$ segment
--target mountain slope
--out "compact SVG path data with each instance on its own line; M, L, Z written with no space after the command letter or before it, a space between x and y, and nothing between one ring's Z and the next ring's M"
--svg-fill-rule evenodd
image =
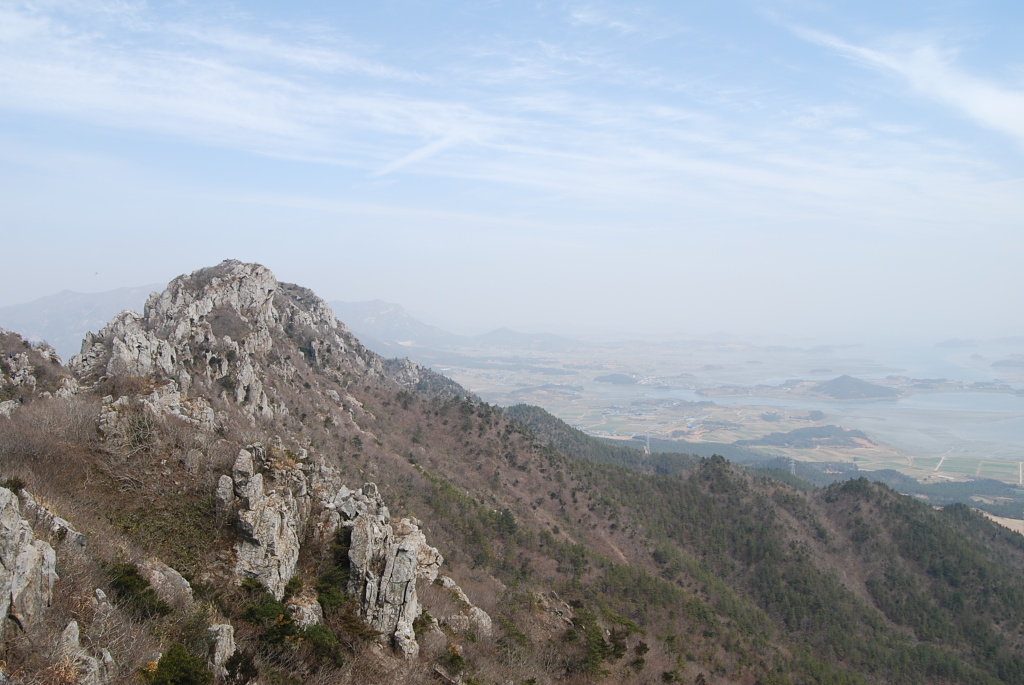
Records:
M1 658L17 683L52 680L63 655L104 682L132 681L140 668L192 668L235 682L479 682L995 683L1023 681L1021 541L960 506L940 512L863 480L804 492L736 468L723 460L674 457L666 469L642 458L627 470L615 464L638 454L598 448L560 423L518 409L535 430L411 362L385 361L363 347L312 292L277 281L260 265L227 262L175 280L138 315L122 314L86 342L70 366L83 388L76 393L34 395L0 422L0 481L46 507L90 542L72 549L47 523L34 523L36 535L52 541L59 576L46 618L4 636ZM67 646L73 620L78 647Z

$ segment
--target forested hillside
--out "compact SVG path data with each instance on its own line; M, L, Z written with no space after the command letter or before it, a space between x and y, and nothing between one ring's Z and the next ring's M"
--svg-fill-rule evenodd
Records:
M973 683L1024 682L1024 542L961 505L937 510L864 479L800 490L717 457L661 455L603 445L534 408L494 408L414 363L386 362L364 348L311 292L277 281L261 266L229 262L179 279L151 299L143 316L125 314L85 342L82 354L65 367L13 335L4 335L1 393L10 398L9 418L0 418L0 476L8 505L3 550L53 549L57 581L33 585L38 613L25 613L25 590L0 576L15 613L2 634L3 674L16 683L424 683Z

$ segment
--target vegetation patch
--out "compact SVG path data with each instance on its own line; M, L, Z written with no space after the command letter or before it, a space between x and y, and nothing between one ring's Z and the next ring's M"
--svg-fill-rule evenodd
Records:
M160 599L150 585L149 581L144 578L134 564L123 563L115 566L111 572L110 587L118 604L139 618L150 618L171 613L171 608L167 603Z

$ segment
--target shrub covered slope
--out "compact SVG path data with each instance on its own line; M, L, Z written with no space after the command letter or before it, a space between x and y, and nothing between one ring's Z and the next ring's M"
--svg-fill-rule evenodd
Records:
M249 683L591 683L1007 683L1024 682L1024 541L960 505L936 510L865 479L800 490L721 459L670 455L644 459L592 440L534 408L497 410L414 363L382 360L361 346L312 292L275 281L262 267L231 262L178 279L137 318L120 318L88 340L68 369L35 352L0 369L15 405L0 423L0 481L23 494L21 514L56 549L58 581L41 619L3 633L3 672L17 683L72 682ZM366 622L365 597L352 595L358 527L321 535L316 509L297 530L299 555L281 596L238 570L238 551L249 533L239 519L242 502L224 507L224 477L238 481L237 454L257 442L263 446L268 501L306 506L298 472L311 489L328 476L354 490L374 482L393 522L413 520L444 558L437 581L418 580L417 655L407 659ZM83 535L89 544L75 545L49 519L28 517L25 495ZM4 335L4 356L29 353L18 336ZM23 379L40 366L37 389ZM231 650L219 635L233 634Z

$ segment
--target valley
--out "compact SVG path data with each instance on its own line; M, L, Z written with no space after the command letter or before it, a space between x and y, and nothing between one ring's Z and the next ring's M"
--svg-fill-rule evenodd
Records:
M932 347L893 349L862 347L783 348L730 342L663 341L610 344L595 343L546 349L459 347L443 353L407 348L408 356L427 363L489 401L500 405L535 404L593 436L623 440L680 440L678 451L687 451L687 444L730 445L739 441L757 441L770 434L831 425L863 431L868 439L853 445L818 444L801 446L762 443L755 448L765 454L813 462L850 462L862 470L894 469L925 482L985 477L1021 485L1024 456L1024 383L992 361L1007 358L1021 348L1012 342L996 343L964 352ZM848 396L829 396L827 383L849 376L863 384ZM856 391L877 393L877 397L857 397Z

